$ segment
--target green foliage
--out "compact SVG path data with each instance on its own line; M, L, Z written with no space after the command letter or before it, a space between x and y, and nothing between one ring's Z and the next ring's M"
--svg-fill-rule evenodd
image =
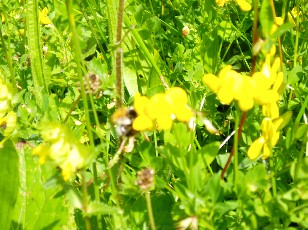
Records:
M0 184L1 204L1 213L0 224L3 229L9 229L12 218L12 214L15 206L18 192L19 188L19 184L18 161L18 154L14 147L13 143L11 141L7 141L4 145L0 150L0 154L1 162L0 164L1 168L0 176L1 176Z
M125 0L122 40L116 43L118 13L120 1L69 0L61 1L0 1L0 30L0 70L1 84L12 90L12 95L4 95L4 90L0 90L0 129L3 134L9 123L7 117L8 111L16 112L17 120L13 131L0 136L0 229L246 229L308 229L308 188L306 183L308 176L307 74L308 68L307 16L308 7L303 0L277 1L248 1L252 6L252 11L241 11L240 1L230 1L219 7L220 1L175 0L161 1ZM114 116L120 109L115 106L119 93L115 83L118 76L115 69L119 50L123 59L120 63L123 79L123 105L129 107L134 106L134 96L138 93L149 98L175 86L183 89L188 96L187 105L195 116L189 123L173 120L172 129L163 131L155 129L125 137L118 134L124 128L132 128L122 115ZM237 103L221 104L215 92L205 86L202 80L206 73L216 75L228 64L239 74L249 76L258 71L272 75L282 72L284 81L276 90L279 97L277 108L278 117L266 118L263 106L257 103L246 113L241 112ZM252 161L246 153L259 137L263 138L259 157ZM268 158L262 159L265 144L270 149ZM270 120L269 124L277 127L273 128L261 126L264 119ZM274 56L282 59L276 62L278 70L272 71ZM147 169L154 174L139 175ZM283 25L278 25L277 17L281 17ZM278 138L277 143L272 142L273 137ZM277 50L270 56L274 46ZM265 69L266 60L270 62ZM59 127L65 127L66 133ZM157 111L164 112L160 107Z

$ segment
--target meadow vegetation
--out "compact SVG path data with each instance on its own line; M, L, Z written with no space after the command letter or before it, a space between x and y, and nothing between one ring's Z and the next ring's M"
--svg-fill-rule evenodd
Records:
M1 0L0 5L1 20L0 33L0 206L0 229L194 229L308 229L308 120L307 116L308 92L308 4L303 0L155 0L77 0Z

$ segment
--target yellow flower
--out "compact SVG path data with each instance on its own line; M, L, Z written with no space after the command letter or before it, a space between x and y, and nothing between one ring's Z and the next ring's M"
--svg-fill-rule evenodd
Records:
M4 129L3 136L7 136L9 135L15 130L16 126L16 119L17 121L16 113L12 111L10 111L5 117L1 118L0 119L0 124Z
M274 119L279 117L279 108L276 102L273 102L266 104L262 106L262 112L264 116L269 118Z
M150 98L136 94L134 100L134 108L137 114L132 126L134 130L139 131L152 130L156 129L161 130L169 130L172 126L173 120L177 119L179 121L188 122L192 119L194 115L191 109L187 106L188 98L186 92L182 89L178 87L174 87L169 89L164 93L159 93L155 95Z
M270 155L271 149L276 145L279 139L279 133L278 129L282 121L278 120L274 121L272 119L268 118L264 118L261 125L262 136L258 138L258 139L254 141L248 150L248 157L253 160L259 157L260 153L263 148L263 154L262 159L267 159Z
M42 135L45 143L38 146L33 149L33 155L37 155L39 158L39 163L44 164L48 160L49 160L62 170L62 176L65 181L69 180L76 171L85 167L88 162L95 156L89 153L94 152L87 148L89 147L83 145L72 137L68 130L62 126L55 124L48 124L42 132Z
M241 10L245 11L249 11L251 10L251 6L247 1L243 0L235 0L235 1L239 6L241 9Z
M235 0L235 1L243 11L249 11L251 10L251 6L247 1L243 0ZM221 7L222 7L231 0L215 0L217 5Z
M143 114L142 114L138 116L137 116L134 121L132 126L134 130L138 131L153 130L154 126L153 121L147 116Z
M3 12L1 12L1 17L2 23L5 22L5 16Z
M42 11L39 11L39 21L40 23L45 25L47 24L51 24L51 21L48 17L48 8L45 7Z
M223 5L230 1L231 0L215 0L217 5L221 7L225 6Z
M202 79L205 85L212 91L213 91L216 95L219 90L221 86L221 80L219 78L212 74L205 74Z
M269 157L271 153L272 148L278 143L279 137L279 131L287 125L291 118L292 114L292 112L287 112L282 115L274 119L268 118L264 118L261 124L261 128L262 134L258 139L253 142L248 150L247 154L249 158L253 160L258 158L260 155L262 150L263 150L262 159L265 159Z
M275 21L277 25L282 25L283 24L283 20L282 17L276 17Z
M294 25L296 24L295 19L299 16L301 15L301 11L298 12L297 8L295 7L291 10L292 11L288 13L288 18L289 22L293 23Z
M230 104L233 100L237 100L240 107L242 111L248 111L253 107L254 103L254 97L256 89L256 85L254 81L250 77L244 76L240 74L233 70L232 71L232 66L225 66L219 73L217 77L212 74L207 74L203 76L203 81L213 92L217 94L218 99L225 104Z

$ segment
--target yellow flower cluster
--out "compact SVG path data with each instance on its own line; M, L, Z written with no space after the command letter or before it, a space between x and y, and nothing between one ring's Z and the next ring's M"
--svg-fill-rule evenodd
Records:
M33 155L39 156L39 163L44 164L47 160L51 160L57 167L61 168L62 172L63 180L68 181L76 171L84 167L88 162L90 158L90 152L87 147L72 138L72 136L67 129L62 126L55 124L48 124L42 132L43 141L47 142L38 146L33 149Z
M176 120L184 122L189 122L194 116L194 115L191 109L187 104L188 98L186 92L182 89L178 87L174 87L169 89L164 93L160 93L155 95L150 98L137 94L134 99L134 108L137 114L137 116L133 123L133 129L137 131L156 130L154 129L163 130L167 130L171 128L174 119L178 119Z
M245 11L249 11L251 10L251 6L250 3L249 3L245 0L236 0L234 1L238 4L241 9L241 10ZM221 7L222 7L231 0L216 0L216 4Z
M277 143L279 139L279 131L286 120L286 116L279 116L279 110L278 106L279 94L278 92L283 82L283 73L279 70L280 66L280 59L278 58L273 59L275 52L275 47L272 47L271 52L266 55L265 60L260 71L254 73L252 77L245 76L233 70L231 66L227 66L222 69L218 75L218 77L212 74L207 74L203 76L203 81L217 96L220 101L225 104L230 104L233 100L237 101L239 106L242 111L248 111L256 104L262 105L262 112L265 118L263 120L261 126L262 136L253 142L248 151L249 158L254 159L258 158L263 148L262 158L265 159L270 156L271 150Z
M279 98L278 90L283 81L283 72L278 72L279 64L279 58L275 59L271 66L271 58L268 54L260 72L256 72L252 77L245 76L233 70L231 66L228 65L221 70L217 77L212 74L207 74L203 76L203 81L217 96L220 101L225 104L230 104L234 100L238 101L239 106L242 111L247 111L253 108L254 104L257 103L263 106L264 115L270 117L277 117L278 109L277 102Z
M3 129L2 135L6 137L7 136L11 134L15 129L16 125L16 115L14 111L13 113L11 106L12 94L10 89L7 84L4 83L0 77L0 125L2 129L1 132Z

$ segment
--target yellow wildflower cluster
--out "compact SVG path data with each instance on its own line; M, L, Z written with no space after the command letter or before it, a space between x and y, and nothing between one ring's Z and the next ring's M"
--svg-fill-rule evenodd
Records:
M279 130L282 126L281 125L285 120L279 116L279 110L278 105L279 95L278 91L283 82L283 73L279 70L280 66L280 59L278 58L273 59L275 52L275 47L272 47L271 52L266 55L265 60L260 71L254 73L252 77L245 76L233 70L231 66L227 66L222 69L218 75L218 77L212 74L205 74L202 81L215 93L220 101L225 104L230 104L233 100L237 101L239 106L242 111L248 111L256 104L262 105L262 112L265 118L263 119L261 127L262 136L252 143L248 151L248 156L252 159L256 159L260 154L263 148L263 153L262 158L264 159L270 156L271 148L277 144L279 137Z
M62 126L55 124L48 124L42 132L42 136L45 143L35 147L33 151L33 155L39 156L39 163L44 164L48 160L52 161L54 164L62 170L62 175L64 180L68 181L76 171L84 167L89 161L91 156L90 152L87 147L83 145L79 142L73 139L71 134L69 133L67 129Z
M14 131L16 126L16 115L14 111L12 111L11 105L12 95L11 91L7 84L4 83L0 77L0 121L1 131L2 135L6 137Z
M241 10L245 11L249 11L251 10L251 6L250 3L249 3L245 0L234 0L236 3L241 9ZM222 7L231 0L216 0L216 4L221 7Z
M182 89L178 87L174 87L169 89L164 93L160 93L155 95L150 98L137 94L134 99L134 108L137 114L137 116L133 123L133 129L137 131L156 130L154 129L163 130L167 130L171 128L174 119L178 119L176 120L184 122L189 122L194 116L194 115L191 109L187 104L188 98L186 92Z
M243 75L233 70L231 66L228 65L221 70L217 77L212 74L207 74L203 76L203 81L217 96L220 101L224 104L230 104L234 100L238 101L239 106L242 111L247 111L253 108L254 104L257 103L263 106L263 111L265 116L273 117L277 117L278 109L277 102L279 98L278 90L283 81L283 72L278 72L279 64L279 58L275 59L271 66L271 56L268 54L260 72L257 72L251 77Z

